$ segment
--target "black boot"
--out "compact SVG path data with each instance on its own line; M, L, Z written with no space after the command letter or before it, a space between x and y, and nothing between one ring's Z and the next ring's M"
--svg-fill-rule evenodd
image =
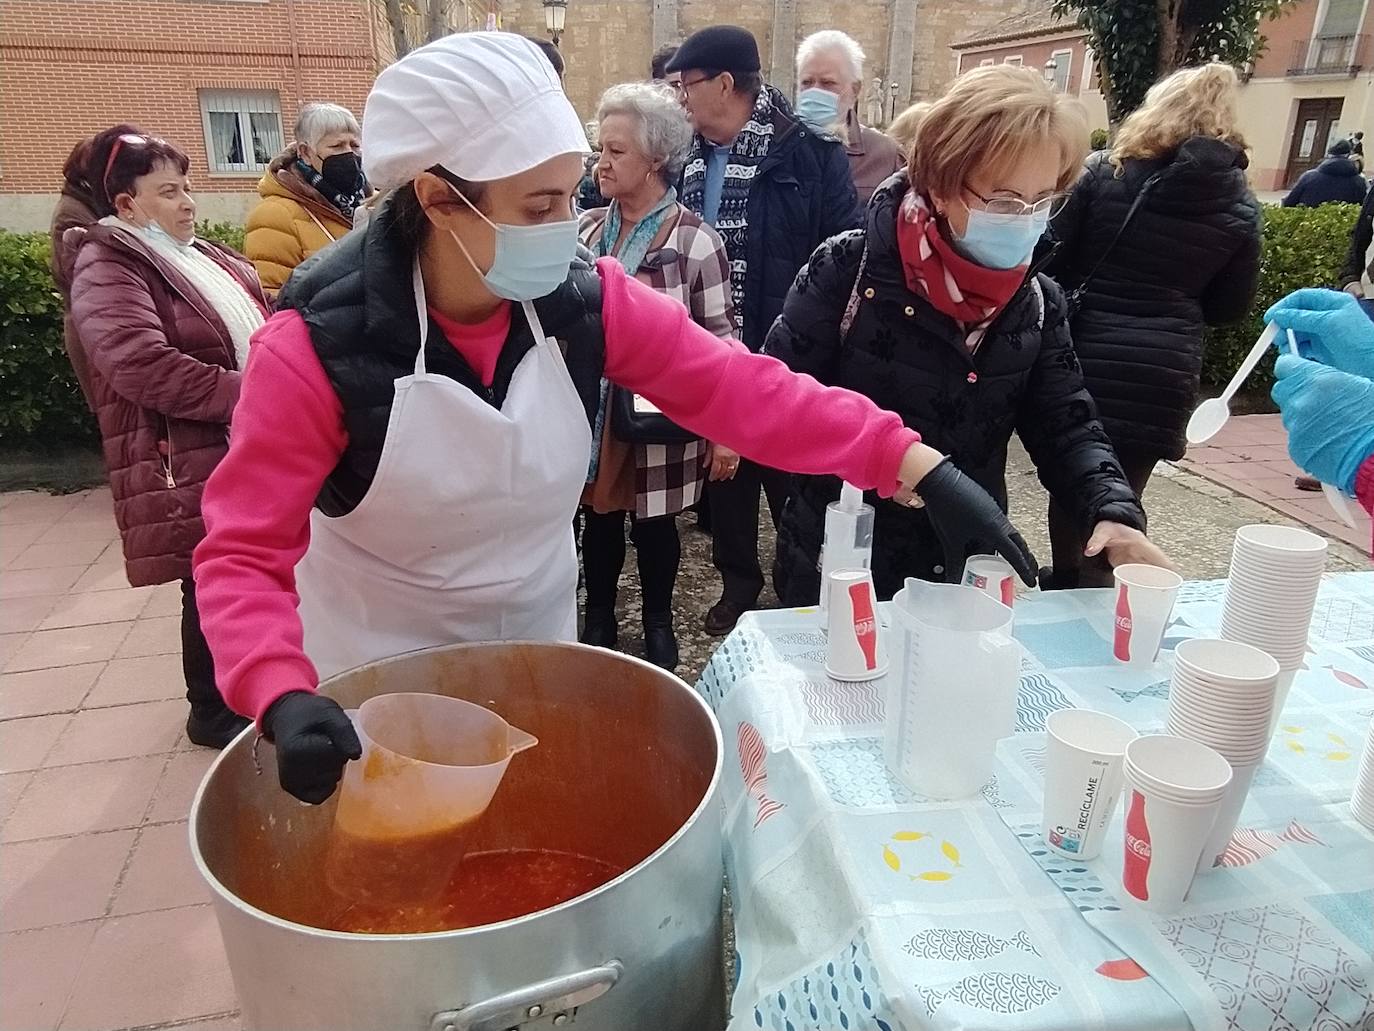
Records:
M618 638L618 627L614 607L598 607L586 608L583 629L578 639L582 643L609 649L615 648Z
M645 657L653 664L667 670L672 671L678 666L680 658L678 644L674 633L672 612L645 613L643 619L645 650Z
M235 713L221 703L218 707L207 705L192 705L186 724L186 732L190 741L197 745L221 750L232 742L244 728L252 724L251 720Z

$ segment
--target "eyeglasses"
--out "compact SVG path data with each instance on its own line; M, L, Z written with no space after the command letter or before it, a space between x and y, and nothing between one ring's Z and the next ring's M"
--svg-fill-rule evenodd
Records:
M718 78L723 72L718 72L710 75L705 75L700 78L690 81L680 80L672 84L672 87L678 96L685 96L690 86L698 84Z
M1067 193L1056 193L1032 203L1027 203L1019 199L1002 197L986 198L970 187L964 188L982 203L984 212L995 215L1016 216L1047 213L1051 219L1060 212L1068 197Z
M108 191L108 179L118 155L125 145L134 146L149 145L152 141L151 137L139 134L122 134L115 139L110 151L101 181L102 190Z

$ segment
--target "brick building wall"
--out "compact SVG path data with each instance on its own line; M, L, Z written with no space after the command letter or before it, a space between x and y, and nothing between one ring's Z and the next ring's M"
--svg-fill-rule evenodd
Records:
M359 113L377 70L376 39L385 29L373 22L374 7L365 0L0 0L0 206L5 209L0 225L31 228L46 224L63 161L76 139L125 120L170 140L189 153L194 186L205 217L240 220L253 197L260 173L213 174L210 170L199 91L255 91L276 99L286 142L302 102L335 100Z

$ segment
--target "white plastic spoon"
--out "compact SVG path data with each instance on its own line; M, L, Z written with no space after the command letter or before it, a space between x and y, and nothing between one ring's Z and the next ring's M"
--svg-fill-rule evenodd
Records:
M1272 323L1267 325L1249 354L1245 358L1220 396L1206 400L1195 410L1185 429L1185 435L1189 444L1201 444L1215 436L1224 426L1230 417L1229 402L1257 365L1267 349L1272 345L1277 335L1278 327Z

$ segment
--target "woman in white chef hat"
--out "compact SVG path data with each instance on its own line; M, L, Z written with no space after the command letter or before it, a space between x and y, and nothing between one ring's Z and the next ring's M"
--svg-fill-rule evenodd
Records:
M551 66L532 42L511 33L456 34L410 53L380 73L364 111L362 149L368 181L390 191L368 224L301 264L280 295L278 313L255 335L227 455L206 487L202 505L207 533L194 558L201 617L226 701L275 741L282 787L316 804L331 795L346 761L361 753L352 725L336 703L314 692L319 679L371 661L428 646L482 640L574 640L577 571L571 525L587 473L601 376L647 398L681 426L772 467L841 476L863 488L925 504L956 552L996 549L1032 581L1035 561L994 501L893 416L857 394L820 384L700 329L679 304L634 281L613 258L591 266L575 260L578 236L571 200L582 173L587 137Z

